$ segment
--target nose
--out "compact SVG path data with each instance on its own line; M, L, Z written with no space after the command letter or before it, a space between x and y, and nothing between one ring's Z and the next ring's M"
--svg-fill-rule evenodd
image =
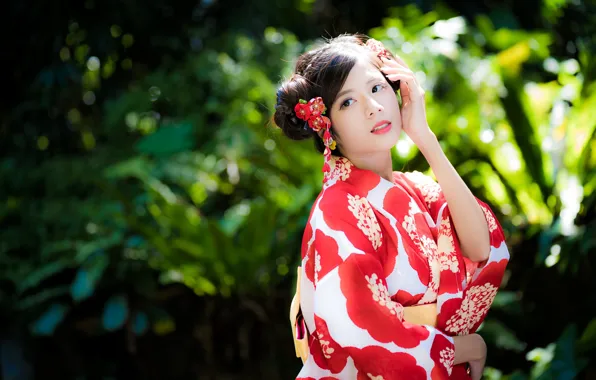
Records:
M373 117L376 113L384 111L384 107L377 101L372 97L368 97L366 112L367 117L369 118Z

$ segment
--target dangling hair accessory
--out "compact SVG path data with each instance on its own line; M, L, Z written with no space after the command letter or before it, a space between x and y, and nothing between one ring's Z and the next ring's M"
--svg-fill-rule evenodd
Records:
M380 41L371 38L369 39L368 39L366 43L366 47L367 47L374 52L377 53L377 57L380 59L384 57L385 58L390 59L390 54L389 52Z
M325 147L324 154L325 160L323 168L323 172L329 172L330 168L331 150L336 149L336 143L333 139L330 133L331 122L329 118L324 115L326 111L326 107L321 97L314 97L307 102L301 98L294 108L295 113L298 118L307 122L308 126L317 133L324 129L323 140Z

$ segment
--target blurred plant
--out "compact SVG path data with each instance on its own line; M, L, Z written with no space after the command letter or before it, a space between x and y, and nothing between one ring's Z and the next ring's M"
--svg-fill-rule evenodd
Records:
M15 179L5 191L10 194L0 213L8 228L2 230L0 281L7 287L1 300L9 331L25 326L36 336L54 335L62 323L71 316L79 330L91 335L126 329L133 335L143 335L150 327L158 336L175 330L177 324L160 305L169 293L165 285L180 282L200 296L234 297L257 319L266 320L270 310L278 307L277 287L298 260L302 226L322 177L316 169L321 159L310 145L294 144L282 139L269 120L276 86L269 78L287 69L286 61L296 54L300 46L292 35L268 27L260 41L231 33L212 43L219 49L206 46L174 67L157 70L137 81L133 89L105 103L105 117L93 136L82 142L101 140L101 144L84 145L94 153L86 160L71 160L61 156L48 159L22 177L14 159L3 160L0 176ZM81 304L88 308L90 300L102 300L101 316L81 316ZM31 192L34 183L44 183L44 197L38 200ZM80 59L83 76L98 69L87 60ZM198 318L205 324L212 324L213 313ZM269 294L269 305L252 300Z
M5 178L0 209L0 302L3 330L2 350L20 356L23 329L33 336L62 336L73 329L89 337L124 331L129 352L135 351L135 338L154 334L163 338L180 328L167 302L185 289L191 289L203 303L189 330L202 346L201 359L213 368L224 363L241 363L266 378L279 378L281 373L294 373L276 356L293 354L285 320L304 224L321 182L321 158L309 143L297 143L281 137L270 121L279 73L289 75L293 58L318 40L300 43L293 34L269 26L257 34L228 31L214 33L208 21L200 29L184 29L184 38L159 38L161 62L138 61L135 48L147 41L124 25L110 25L99 39L74 20L55 52L61 63L41 70L30 90L30 100L13 109L8 122L35 134L34 141L13 129L10 148L35 145L35 152L12 151L0 161L0 178ZM513 256L504 285L481 332L491 346L486 378L534 379L569 378L594 370L594 363L585 360L596 356L596 308L589 290L596 288L594 272L596 129L596 69L589 37L577 37L568 55L562 55L556 23L565 23L571 5L546 1L542 12L553 28L529 32L495 27L495 16L479 16L472 23L441 5L426 14L411 6L390 9L381 26L369 32L409 62L427 91L428 117L448 156L477 195L491 203L505 226ZM396 169L425 171L429 165L405 135L393 151ZM267 364L257 368L251 348L265 339ZM192 16L200 19L211 2L200 2ZM234 338L222 343L216 324ZM303 0L300 12L309 13L316 4ZM267 328L254 334L259 323Z
M495 30L487 17L479 17L474 27L458 16L448 18L435 12L423 14L414 7L396 10L381 26L371 31L372 36L383 41L407 61L427 89L428 118L452 162L478 195L489 201L501 214L514 254L504 286L495 303L494 311L483 327L482 332L492 345L511 353L496 353L499 359L532 349L524 342L543 340L546 335L554 339L564 325L573 321L558 341L545 351L538 349L529 352L527 358L537 363L529 376L533 379L574 378L586 367L588 357L595 357L594 319L590 319L596 312L593 302L578 302L567 294L596 288L593 269L596 220L594 213L596 175L596 100L593 57L587 47L578 46L578 59L557 60L548 52L553 39L548 33L501 29ZM397 145L396 162L406 168L419 169L425 166L423 158L408 139L404 138ZM585 330L579 339L576 335L574 325L582 326ZM550 315L543 323L537 323L544 315ZM546 275L551 286L544 284ZM551 352L549 357L538 352Z

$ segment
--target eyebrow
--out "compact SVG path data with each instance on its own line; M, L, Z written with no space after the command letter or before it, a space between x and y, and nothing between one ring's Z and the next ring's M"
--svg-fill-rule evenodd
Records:
M338 98L354 90L350 89L347 89L338 93L336 97ZM378 80L380 79L372 76L366 83L366 85L370 85L369 84Z

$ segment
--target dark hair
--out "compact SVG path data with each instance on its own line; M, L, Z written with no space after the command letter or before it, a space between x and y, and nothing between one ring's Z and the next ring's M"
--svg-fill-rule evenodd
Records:
M309 127L306 122L298 118L293 109L300 99L309 100L315 97L321 97L327 108L326 116L330 117L330 111L340 90L358 59L364 57L370 57L372 63L379 67L376 55L364 45L369 37L358 34L344 34L329 40L321 46L303 54L298 58L293 74L288 80L281 84L277 92L277 100L275 108L274 122L290 139L301 140L313 137L318 151L322 153L324 149L323 141L320 136ZM338 146L332 153L337 156L343 156ZM389 81L395 91L400 87ZM331 128L332 134L336 132Z

